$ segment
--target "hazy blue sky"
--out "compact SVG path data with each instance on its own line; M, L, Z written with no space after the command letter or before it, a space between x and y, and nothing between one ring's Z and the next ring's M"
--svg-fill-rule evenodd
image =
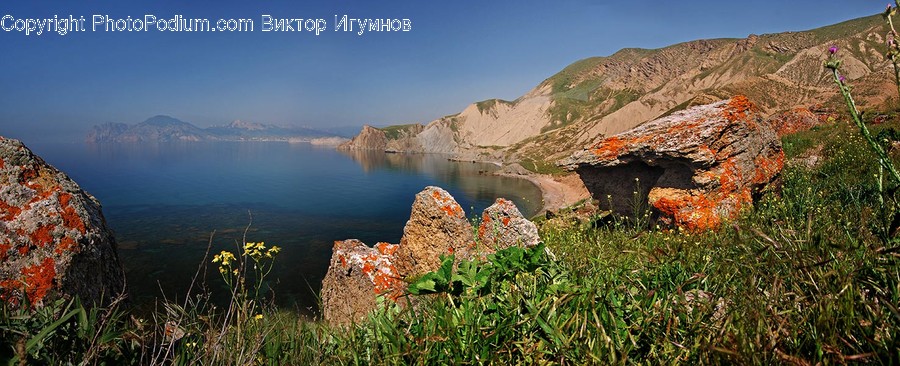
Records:
M808 29L881 12L886 0L694 1L455 1L387 0L244 1L236 4L220 1L93 1L89 3L5 0L0 5L0 15L16 18L86 17L86 33L26 35L22 32L0 30L0 135L30 139L61 135L82 136L92 124L107 122L136 123L156 114L166 114L202 126L227 123L235 119L287 125L330 126L424 122L462 110L468 103L489 98L514 99L575 60L611 54L623 47L656 48L683 41ZM253 18L254 32L213 32L203 33L90 31L91 16L96 14L119 18L141 18L150 13L162 19L180 15L192 18ZM334 31L334 17L346 14L351 18L406 18L412 21L411 32L369 32L362 34ZM260 32L263 13L282 18L324 18L329 29L318 37L308 32Z

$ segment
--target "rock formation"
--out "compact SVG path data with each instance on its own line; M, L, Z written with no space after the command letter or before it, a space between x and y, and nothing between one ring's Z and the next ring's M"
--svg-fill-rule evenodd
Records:
M376 305L376 296L386 296L394 301L404 293L406 284L398 273L394 265L398 245L386 243L377 243L374 248L367 246L359 240L349 239L342 241L336 241L333 248L333 253L327 274L323 281L321 293L323 317L327 320L336 323L344 324L363 319Z
M329 269L324 279L321 292L323 318L330 323L343 325L362 320L374 309L378 295L395 302L406 293L407 280L438 269L441 255L453 254L459 259L483 258L494 251L514 246L528 247L539 244L540 239L535 225L523 217L511 201L500 198L482 214L484 221L478 229L480 241L476 245L474 229L466 220L465 212L449 193L439 187L428 187L417 195L400 244L379 243L372 248L357 240L353 239L335 242Z
M471 249L475 247L474 234L471 226L468 222L463 209L448 192L438 187L431 186L417 194L412 209L409 221L407 221L397 254L398 259L397 266L400 274L405 277L426 273L437 269L440 265L439 255L454 254L460 258L467 258Z
M354 137L349 141L338 146L338 149L351 150L374 150L385 151L387 144L387 139L383 130L367 125L365 125L357 136Z
M19 141L0 137L0 299L14 305L20 304L25 297L31 305L40 305L49 299L77 295L86 303L96 303L101 300L110 300L124 291L124 275L118 259L116 242L104 219L99 202L68 177L36 156Z
M513 246L531 247L537 245L540 241L536 226L530 221L524 218L513 202L503 198L498 198L495 203L483 211L481 224L478 229L478 237L480 245L490 250L501 250Z
M577 172L594 198L604 207L620 213L632 214L636 200L647 202L661 219L692 230L699 230L717 227L725 219L732 218L746 205L752 204L754 194L775 178L782 168L784 157L779 139L772 127L758 119L749 100L742 95L727 100L692 108L649 122L634 129L601 140L588 149L576 153L561 162L564 167Z

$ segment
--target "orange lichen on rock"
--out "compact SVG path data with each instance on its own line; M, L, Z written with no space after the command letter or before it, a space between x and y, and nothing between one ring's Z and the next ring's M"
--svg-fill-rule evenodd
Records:
M739 95L727 100L688 108L648 122L614 136L600 138L598 143L559 162L560 166L576 171L593 197L617 213L628 215L633 210L623 197L630 197L634 194L631 186L621 182L639 178L641 184L649 184L646 198L659 214L660 220L694 230L714 228L724 221L735 217L745 205L752 204L753 194L772 182L783 167L783 153L780 141L770 123L760 123L754 105L745 96Z
M479 226L478 230L478 234L481 238L485 235L486 231L492 220L492 219L488 212L483 212L482 215L482 220L480 225Z
M614 136L604 140L597 144L593 150L594 154L603 159L613 159L618 157L620 153L624 150L625 146L625 141L621 140L618 136Z
M54 227L49 225L44 225L35 230L30 236L33 245L43 248L45 246L53 242L53 237L51 233Z
M743 178L735 163L734 158L730 158L721 163L721 174L718 178L720 183L721 191L728 193L735 191L740 183L741 184Z
M698 196L689 196L677 198L662 197L653 203L654 208L667 215L673 219L675 224L690 231L700 231L717 228L721 223L721 219L716 212L717 203L701 195Z
M764 183L770 180L781 171L784 165L784 156L783 151L779 151L774 158L771 158L761 155L755 158L754 161L756 168L753 180L753 183Z
M464 213L462 207L451 197L447 197L443 195L438 191L434 191L432 194L433 198L441 203L440 209L446 213L451 216L464 217Z
M0 248L0 279L3 289L0 293L8 303L17 306L30 300L36 306L41 306L41 301L49 297L67 298L77 296L86 303L99 304L124 292L122 268L119 264L113 235L105 223L99 205L72 180L34 154L19 141L0 137L0 158L3 162L0 168L0 177L3 182L3 193L0 199Z
M386 255L390 256L394 255L399 247L399 245L385 242L378 242L375 246L381 255Z
M59 198L60 204L63 209L62 216L65 227L78 230L82 234L86 233L86 227L84 222L69 203L72 197L69 193L60 193Z
M334 254L343 268L357 268L373 284L375 293L379 295L386 294L390 299L395 299L403 293L405 283L400 278L393 264L394 258L398 245L382 242L377 243L374 248L370 248L357 241L336 241Z
M734 122L745 119L753 106L749 99L742 95L739 95L732 97L722 110L722 117L731 122Z
M21 213L22 209L19 207L12 206L5 202L0 199L0 221L9 221L15 218Z
M0 262L5 261L7 257L7 253L11 248L12 250L12 245L4 243L5 244L0 244Z
M23 268L22 271L24 290L31 304L35 304L41 301L54 286L54 280L56 275L54 259L48 257L43 259L42 264Z
M72 252L70 251L78 252L79 248L75 240L70 237L65 237L60 240L55 249L55 253L58 255L62 255L66 252Z

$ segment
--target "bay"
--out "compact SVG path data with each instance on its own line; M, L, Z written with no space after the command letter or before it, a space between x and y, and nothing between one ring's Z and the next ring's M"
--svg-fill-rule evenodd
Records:
M449 161L441 155L337 151L331 147L271 142L160 143L91 145L78 143L60 144L30 144L26 143L39 155L72 178L101 202L107 222L115 232L132 302L145 306L160 298L182 299L198 267L208 263L212 255L226 249L236 253L245 234L247 241L282 247L268 282L278 306L313 313L334 240L357 238L371 245L379 241L398 243L416 193L431 184L449 190L472 219L499 196L513 200L527 217L537 212L541 204L540 190L525 180L490 175L497 167L490 164ZM228 292L214 268L207 268L197 280L216 296L221 297ZM204 261L208 243L212 243L209 257Z

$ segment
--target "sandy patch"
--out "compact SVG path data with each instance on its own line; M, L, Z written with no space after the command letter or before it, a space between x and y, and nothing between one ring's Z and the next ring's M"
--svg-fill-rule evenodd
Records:
M543 214L549 211L556 211L563 208L571 206L579 201L590 197L590 194L576 173L560 176L555 176L540 174L529 174L525 175L513 174L498 174L498 175L523 179L527 180L539 187L542 193L542 207L538 214L539 215Z

